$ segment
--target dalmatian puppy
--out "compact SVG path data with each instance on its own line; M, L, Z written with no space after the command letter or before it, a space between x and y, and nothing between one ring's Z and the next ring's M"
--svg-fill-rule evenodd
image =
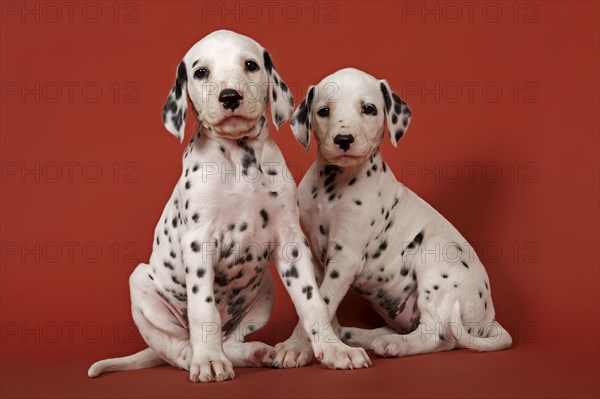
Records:
M357 69L343 69L327 77L316 86L312 86L290 121L295 136L308 150L313 129L318 147L317 159L299 185L301 221L310 233L311 248L320 262L320 290L331 315L335 315L338 305L351 286L387 321L387 327L372 330L343 327L341 335L349 344L372 350L380 356L403 356L462 348L469 348L479 351L492 351L510 348L512 340L508 332L496 321L489 280L483 265L464 237L437 211L398 181L383 159L378 147L384 135L385 122L394 148L408 127L412 112L387 83ZM308 339L296 337L276 346L277 359L284 359L287 366L306 364L312 357Z
M157 224L149 264L139 264L129 279L133 318L148 348L129 356L96 362L87 372L91 378L108 371L145 368L166 364L188 370L191 382L225 381L234 378L234 367L271 366L271 346L258 342L245 342L243 337L267 323L273 304L273 284L268 265L273 259L279 272L287 277L287 288L306 333L318 333L330 320L326 305L317 289L310 249L300 227L296 187L279 149L269 136L266 109L269 104L274 125L278 127L292 115L294 101L285 82L279 76L268 52L252 39L230 31L217 31L203 38L189 50L178 67L175 82L164 107L162 117L167 130L182 142L189 99L197 122L196 130L184 152L182 174ZM342 369L366 367L371 364L365 350L348 346L338 339L330 342L315 342L312 348L325 366Z

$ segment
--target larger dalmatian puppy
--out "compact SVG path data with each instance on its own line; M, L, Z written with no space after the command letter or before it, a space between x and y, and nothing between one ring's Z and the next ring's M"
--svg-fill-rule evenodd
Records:
M386 124L392 144L396 146L408 127L411 115L409 107L390 88L387 82L355 69L343 69L325 78L316 86L311 86L291 121L292 129L297 139L308 149L313 129L318 146L317 159L299 185L301 221L310 233L311 248L320 261L320 292L328 306L330 314L334 315L340 302L351 286L388 322L386 327L372 330L345 327L340 335L350 344L372 350L380 356L403 356L462 348L484 351L502 350L511 347L512 340L508 332L496 321L489 280L483 265L464 237L438 212L397 180L382 158L379 148ZM306 364L312 356L308 338L298 340L297 336L277 346L277 359L285 359L287 366Z
M233 367L272 365L270 346L257 342L244 342L244 336L264 325L269 318L273 302L272 280L268 267L271 258L276 264L278 272L287 277L287 288L306 333L318 333L329 321L328 309L317 289L309 246L300 228L296 188L279 149L269 135L265 109L270 105L273 123L278 127L289 118L293 110L293 98L275 68L268 52L252 39L230 31L217 31L203 38L189 50L178 67L175 82L163 110L163 121L168 131L183 141L189 97L197 123L195 132L183 155L183 172L155 228L153 248L149 264L140 264L129 277L133 318L148 348L130 356L97 362L87 371L91 378L108 371L144 368L167 364L189 371L189 380L205 382L229 380L234 377ZM327 342L315 342L312 348L325 366L342 369L368 367L370 360L363 349L351 348L338 339Z

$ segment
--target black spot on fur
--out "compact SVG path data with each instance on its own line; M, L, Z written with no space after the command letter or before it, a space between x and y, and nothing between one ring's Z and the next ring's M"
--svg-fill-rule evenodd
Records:
M171 270L174 270L174 266L168 261L164 261L163 264L165 267Z
M281 125L284 121L284 117L279 113L276 112L275 115L275 122L277 125Z
M204 277L204 276L206 272L207 271L203 268L198 268L197 271L197 277L200 278Z
M383 82L381 82L380 87L384 100L385 105L385 109L386 113L389 112L391 105L391 101L390 94L386 86Z
M335 270L332 270L330 274L330 278L335 279L337 279L339 276L339 272Z
M303 100L300 105L298 109L297 118L297 122L298 120L299 124L303 125L308 123L308 114L309 110L306 104L306 100Z
M222 287L227 285L229 282L229 280L225 274L221 272L216 272L215 275L215 280L214 280L216 284Z
M248 173L248 168L253 165L257 164L257 160L254 149L246 144L245 138L238 140L238 145L244 149L244 154L242 158L242 173L246 176Z
M260 214L261 217L263 222L262 224L262 228L265 228L268 224L269 220L269 216L265 209L261 209Z
M312 108L312 103L314 96L314 87L311 87L308 92L307 95L307 107L310 111L311 106Z
M397 141L403 136L404 132L404 130L402 129L398 129L395 133L395 140Z
M302 293L305 293L308 301L309 300L313 297L312 296L313 287L310 285L309 285L302 288Z
M191 244L191 248L193 252L199 252L201 248L201 246L197 241L193 241Z
M299 276L299 274L296 266L295 265L291 265L291 267L284 273L284 277L298 278Z
M413 240L407 247L408 249L412 249L421 244L423 240L424 235L423 231L422 231L418 233Z
M271 74L273 69L275 68L269 53L265 50L263 54L264 63L266 71L270 74Z

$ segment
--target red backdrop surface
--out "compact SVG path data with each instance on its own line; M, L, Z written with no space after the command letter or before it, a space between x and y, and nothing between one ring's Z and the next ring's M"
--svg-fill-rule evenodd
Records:
M598 305L599 301L599 6L597 2L250 2L1 2L1 151L2 171L1 214L1 392L3 397L446 397L598 397L599 389ZM116 373L88 381L85 370L95 359L132 353L145 346L130 321L128 277L136 264L149 258L154 226L180 172L182 147L161 126L160 111L174 79L175 68L189 47L207 33L225 27L253 37L269 50L279 71L299 100L307 87L338 68L354 66L386 79L413 109L412 125L396 150L384 142L383 155L397 177L443 213L473 243L489 272L498 320L510 330L516 342L510 351L482 354L458 351L395 359L375 359L372 370L326 371L317 365L295 370L238 370L234 382L205 385L187 383L187 373L169 368ZM271 324L256 336L275 344L289 333L297 317L279 281ZM287 125L273 135L298 179L315 158L314 147L306 154ZM382 323L358 298L350 296L339 311L343 323L366 326Z

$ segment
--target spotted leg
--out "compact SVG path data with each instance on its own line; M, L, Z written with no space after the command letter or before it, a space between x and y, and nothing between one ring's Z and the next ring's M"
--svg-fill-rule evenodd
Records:
M287 368L302 367L310 363L313 357L313 353L310 340L303 331L302 325L298 322L292 334L286 341L278 343L272 353L274 367L283 368ZM314 270L316 280L319 285L321 284L323 277L322 269L315 265Z
M312 258L308 244L300 230L287 226L283 231L277 253L276 265L295 306L299 317L299 325L302 330L302 337L296 342L288 340L289 344L294 345L299 352L295 359L290 359L286 362L285 358L291 350L287 350L282 360L282 347L275 351L275 366L287 365L291 367L309 361L310 357L306 350L305 340L309 337L312 348L317 358L326 366L330 368L348 369L368 367L371 363L365 351L361 348L352 348L342 343L335 331L331 321L336 309L348 288L354 275L350 278L345 289L340 289L333 292L328 285L325 290L316 290L317 284L314 271ZM328 297L320 296L324 292Z
M374 339L371 344L371 348L376 354L386 357L398 357L419 354L452 350L456 345L456 341L440 334L440 323L433 320L430 316L426 314L421 316L420 324L416 330L408 334L397 334L397 333L381 335Z
M175 315L176 311L166 298L159 295L154 280L149 277L149 271L150 267L146 264L140 264L132 273L129 280L133 319L144 340L154 352L163 362L179 368L188 370L192 356L192 350L189 339L189 332ZM157 361L156 366L162 363Z
M262 277L262 281L258 289L259 293L248 311L242 320L230 334L226 338L223 344L223 348L226 355L231 361L234 367L256 367L271 366L272 362L269 355L273 348L270 346L261 342L244 342L245 336L263 327L267 322L270 316L273 304L273 284L272 277L267 269Z
M233 365L223 351L221 328L221 319L213 298L214 292L214 267L218 251L210 236L202 231L193 230L185 234L182 240L183 260L187 271L186 282L190 339L192 350L192 359L189 370L189 377L192 382L198 381L203 382L222 381L234 378Z

